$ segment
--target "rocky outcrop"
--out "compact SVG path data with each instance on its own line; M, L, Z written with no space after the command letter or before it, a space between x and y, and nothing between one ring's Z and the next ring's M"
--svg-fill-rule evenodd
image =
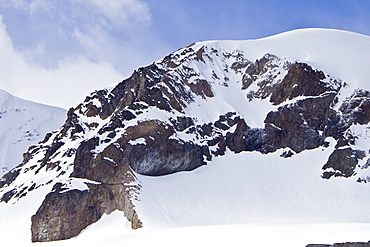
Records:
M353 150L350 148L346 148L342 149L335 149L333 153L330 156L328 161L323 167L324 171L326 169L332 168L334 170L332 171L327 171L323 173L323 178L328 179L333 176L338 176L349 177L353 175L354 174L354 170L357 164L359 159L363 159L366 155L365 155L364 151L358 150Z
M310 244L305 247L370 247L370 241L368 242L355 242L337 243L332 245L322 244Z
M274 105L278 105L282 103L288 99L290 100L299 96L317 96L329 91L331 91L331 85L323 82L326 78L325 74L321 71L315 70L310 66L306 64L302 63L295 63L289 66L288 73L284 78L281 83L277 84L271 94L270 100Z
M201 146L192 143L175 140L170 138L174 133L174 128L168 124L164 124L158 121L144 121L135 126L127 128L126 135L117 140L121 147L122 147L123 155L128 161L132 169L139 174L154 176L159 176L181 171L189 171L205 164L203 160L203 155L204 151ZM134 143L134 145L130 144L130 142L140 139L141 137L144 143Z
M32 242L41 242L68 239L77 235L89 225L99 220L103 214L109 214L117 209L125 212L125 216L131 221L131 225L133 229L141 228L142 224L133 208L129 193L129 188L122 184L87 184L88 190L81 191L76 189L62 192L63 187L59 186L54 186L55 191L48 194L40 207L34 216L32 216Z
M20 172L20 169L14 169L4 175L0 181L0 188L5 187L3 186L8 185L12 183L18 176ZM3 201L3 199L0 199L0 201Z

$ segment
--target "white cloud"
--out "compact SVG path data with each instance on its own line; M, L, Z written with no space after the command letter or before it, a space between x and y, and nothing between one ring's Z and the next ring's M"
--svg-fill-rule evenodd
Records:
M28 6L31 13L41 10L46 11L50 10L51 6L52 6L51 4L52 2L51 1L39 0L34 0L30 2Z
M12 22L10 34L14 41L14 45L16 49L27 55L28 60L48 68L57 66L58 62L72 56L81 56L92 61L105 61L111 63L124 74L130 72L138 66L152 62L153 57L158 58L155 54L160 54L159 50L165 46L160 44L153 45L158 49L154 50L147 47L152 47L154 42L158 42L149 28L151 21L151 16L148 4L140 0L30 0L10 0L5 2L0 2L0 11L4 10L4 20ZM12 9L13 15L10 19L6 13L6 9Z
M92 62L80 57L73 57L59 62L57 68L48 69L37 66L27 61L23 54L15 50L12 41L6 31L6 27L3 23L1 15L0 18L0 73L1 77L0 84L1 88L17 96L27 99L47 104L59 106L66 108L73 107L84 100L85 96L95 90L110 86L122 80L122 75L110 64L106 62Z
M77 105L91 92L114 84L128 76L138 67L153 62L153 58L163 46L157 45L157 50L148 48L153 39L147 38L147 29L151 21L150 11L147 3L139 0L15 0L0 1L0 7L4 12L4 20L0 19L0 88L8 91L17 96L43 103L55 105L66 108ZM7 9L13 9L13 18L5 19ZM11 29L7 33L5 20L12 21ZM18 16L20 21L15 21L14 14Z
M68 19L72 17L75 18L81 18L83 20L92 22L84 24L96 24L98 22L105 25L114 25L118 27L130 26L140 24L148 24L151 19L148 4L139 0L62 0L64 1L56 0L9 0L5 2L0 2L0 6L11 7L18 10L25 11L31 14L37 15L41 12L49 12L50 16L60 17L62 16Z
M150 22L150 14L148 5L144 3L137 0L117 0L113 1L109 0L89 0L89 2L96 6L96 12L104 15L104 17L108 18L110 22L117 26L122 26L131 25L134 23L140 23L144 24Z
M38 0L33 0L29 1L25 0L8 0L8 1L0 3L1 6L13 7L14 8L20 10L28 11L32 13L33 13L40 10L46 10L50 9L52 1Z
M0 9L5 17L0 22L0 89L4 89L17 96L43 103L55 105L66 108L77 105L91 92L114 84L126 78L136 69L151 63L165 55L172 50L155 35L150 28L151 20L149 5L141 0L19 0L0 1Z
M73 35L78 41L84 49L88 50L89 52L93 52L95 57L101 57L104 52L103 48L100 44L99 46L99 39L95 36L94 38L87 34L80 31L81 30L76 29L73 34Z

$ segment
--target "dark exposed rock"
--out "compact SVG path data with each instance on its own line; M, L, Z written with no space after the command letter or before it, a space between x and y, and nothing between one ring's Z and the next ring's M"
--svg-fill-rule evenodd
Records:
M7 173L1 178L0 183L0 188L5 187L3 186L8 185L10 184L17 178L20 173L20 169L14 169Z
M356 159L361 159L361 160L366 157L366 155L365 151L361 150L353 150L353 155L354 155Z
M189 171L205 164L203 161L203 151L202 147L189 143L180 143L175 140L168 140L168 141L159 145L155 142L144 145L127 146L125 149L129 154L128 156L132 169L140 174L154 176L164 175L180 171Z
M214 125L215 127L223 130L228 130L230 127L227 125L223 123L221 123L223 122L219 120L215 122Z
M265 136L266 134L264 129L255 128L247 130L244 134L244 137L245 151L261 151L263 146L265 143Z
M148 106L138 102L134 102L127 108L134 110L143 110L148 108Z
M204 46L202 47L196 52L196 56L195 60L205 62L203 58L203 55L205 52Z
M297 101L297 105L302 109L302 113L305 120L310 128L317 130L323 131L327 125L330 118L334 116L336 113L331 107L337 94L333 93L328 93L324 95L316 98L309 98L302 100Z
M210 84L205 80L198 79L195 84L191 83L192 84L188 84L193 92L198 95L202 96L203 98L210 97L214 97Z
M81 127L78 120L78 115L73 111L76 109L70 108L68 112L67 113L67 118L65 123L62 127L62 129L60 133L61 136L66 136L68 131L71 130L70 137L73 138L74 134L82 131L84 130L79 127Z
M52 135L52 133L47 133L44 138L40 143L45 143L49 140Z
M212 154L215 156L220 156L225 155L227 145L226 138L222 135L220 136L219 136L217 140L218 140L218 145L217 145L218 147L216 151L212 151Z
M195 125L194 124L194 122L192 118L188 117L177 117L177 119L170 119L170 120L174 127L177 131L183 131L191 126Z
M337 243L332 245L324 244L310 244L305 246L308 247L370 247L370 241L368 242L355 242Z
M71 175L73 177L84 178L88 178L87 173L90 172L91 167L94 159L93 154L91 151L99 144L99 139L97 136L86 141L83 141L80 145L76 151L75 159L74 164L74 169Z
M173 128L158 121L140 122L137 126L127 128L125 135L118 139L117 143L108 145L102 152L95 154L94 149L98 146L100 141L98 137L94 137L81 143L76 151L73 171L70 177L83 178L102 183L95 185L89 184L89 190L84 191L72 190L65 192L62 183L54 184L53 191L45 199L38 211L32 218L32 234L34 242L66 239L75 236L87 226L96 221L105 213L109 213L116 209L124 211L133 228L141 227L141 223L134 209L125 184L134 181L134 177L132 173L131 168L137 172L146 175L161 175L186 170L191 170L203 165L203 153L210 158L208 149L189 143L183 143L176 140L167 139L174 133ZM146 145L131 145L128 141L146 137ZM185 127L188 120L184 120Z
M282 142L283 131L279 128L271 124L266 123L265 125L264 132L264 138L263 144L261 148L261 152L264 153L268 153L275 152L278 148L283 147Z
M356 90L351 97L347 98L341 105L339 109L340 114L332 115L329 120L328 125L325 130L325 134L328 136L331 136L337 139L343 138L343 133L349 133L345 131L352 125L355 124L361 124L361 125L369 123L370 119L370 92L365 90ZM344 138L350 141L350 142L354 142L354 138L350 136ZM342 145L341 143L337 145Z
M65 184L59 182L55 184L54 185L52 189L52 191L59 192L64 191L62 190L67 190L67 188L63 188L63 187Z
M330 156L328 162L323 166L323 170L331 168L335 171L327 171L322 174L323 178L328 179L333 176L338 176L349 177L353 175L354 174L354 170L358 162L358 158L356 156L357 151L350 149L352 148L347 148L343 149L336 149Z
M238 118L235 123L237 126L234 133L230 133L230 134L226 136L226 140L228 148L236 153L237 153L248 150L247 145L245 142L245 134L244 134L249 128L249 127L245 122L243 119ZM228 123L231 125L230 121Z
M129 164L127 160L128 159L123 156L123 152L114 145L110 145L101 153L100 153L93 159L91 153L91 160L87 159L87 161L82 158L78 162L77 160L79 156L76 155L76 159L75 168L71 176L78 178L84 178L95 181L105 183L121 183L124 181L133 181L133 176L130 172Z
M265 119L265 123L271 124L279 129L275 132L266 132L266 144L270 146L275 146L276 149L280 148L287 147L291 148L294 152L298 153L304 150L309 149L313 149L318 147L323 144L323 139L320 135L317 129L309 126L305 118L306 111L302 108L295 104L286 106L279 107L278 111L274 112L270 112ZM279 141L279 144L275 142L276 137Z
M29 187L28 191L31 191L35 189L36 187L36 183L33 183L31 187L30 185L30 189Z
M267 114L265 121L265 128L256 130L255 129L249 130L244 134L247 145L246 150L251 151L256 150L265 153L273 152L278 149L287 147L291 148L294 152L298 153L304 150L317 148L325 143L325 138L328 132L327 127L336 115L336 111L331 108L335 103L337 93L340 88L340 82L334 80L330 83L322 82L326 78L323 72L312 69L309 65L301 63L288 64L288 73L280 83L273 85L271 80L266 80L259 83L260 90L248 94L251 100L254 98L264 98L271 95L270 100L273 104L279 105L286 100L290 100L299 96L311 96L301 100L296 101L296 103L284 105L277 110ZM251 75L262 72L270 67L276 66L271 63L276 57L272 55L266 55L258 64L258 70L252 62L247 71ZM319 131L326 131L323 135ZM333 132L337 127L331 129Z
M110 145L95 157L92 151L99 142L99 138L96 137L82 143L77 150L76 154L74 170L70 177L82 178L86 178L93 181L101 182L101 184L88 184L89 190L80 191L78 190L71 190L64 192L63 184L57 183L53 186L53 191L46 196L42 205L37 212L32 218L32 242L40 242L67 239L76 235L89 225L97 221L104 213L108 214L115 210L120 210L124 212L127 218L131 222L133 230L142 226L135 211L129 194L132 189L138 189L133 186L128 186L124 183L130 183L135 180L127 163L122 156L123 153L114 145ZM114 165L111 160L118 162Z
M100 129L98 133L100 135L104 133L114 131L118 128L123 128L124 126L122 119L118 117L116 117L111 120L113 121L111 121Z
M81 190L72 190L62 193L57 191L49 193L45 198L41 206L32 218L32 224L31 228L32 234L32 242L41 242L68 239L77 235L89 225L99 220L104 213L109 214L117 209L125 212L127 217L132 219L132 228L135 229L141 227L141 223L138 219L136 213L132 211L132 207L126 187L121 184L109 185L111 184L102 184L98 185L88 184L89 190L79 191Z
M4 193L0 200L0 202L4 202L7 203L15 194L16 196L16 190L14 189L9 191L5 193Z
M335 148L337 149L341 147L348 146L349 144L350 139L349 141L346 137L344 137L341 132L340 136L337 141Z
M201 126L198 125L197 128L197 130L201 136L202 137L208 136L210 137L213 133L213 128L212 123L207 123L209 124L204 124Z
M294 155L294 153L290 150L286 151L285 151L279 156L281 157L288 158Z
M238 71L242 69L247 67L248 65L252 65L249 67L254 67L252 68L256 67L248 61L237 61L239 62L234 62L231 66L230 68L233 70ZM256 71L254 70L252 71L249 72L252 73Z
M287 99L292 99L298 96L317 96L323 93L328 90L328 86L324 83L320 81L326 78L322 71L316 71L312 69L309 65L301 63L292 64L288 71L288 74L284 78L282 82L276 86L271 96L270 100L273 104L278 105L285 101Z
M58 141L54 141L50 146L46 146L46 151L44 156L42 160L38 161L40 162L39 168L36 170L35 174L39 173L40 170L44 167L48 165L52 165L49 161L50 158L57 152L59 148L65 144L64 142Z
M203 151L202 147L197 145L172 139L168 139L174 132L173 128L158 121L148 121L140 123L136 126L130 127L126 130L127 135L119 140L120 146L123 147L123 155L128 161L132 169L140 174L156 176L161 175L168 174L180 171L187 171L192 170L206 163L203 162ZM139 138L145 138L147 144L143 145L130 145L126 143L130 140L134 140Z
M349 120L355 124L365 124L369 123L370 119L370 92L365 90L358 90L354 92L354 93L350 98L343 102L343 103L339 109L339 111L343 113L342 114L346 115Z
M271 54L267 54L262 58L260 59L255 61L255 63L248 62L244 62L240 65L236 64L235 63L234 68L242 68L248 66L246 69L245 73L242 78L242 88L243 90L249 88L249 87L259 76L264 70L268 70L267 66L268 67L271 67L268 63L275 59L277 59L277 57ZM260 83L261 89L260 91L255 93L254 97L262 98L266 97L263 95L269 95L272 91L272 87L268 84L272 82L270 81L266 81L261 84ZM261 85L264 84L264 86Z
M370 158L368 158L366 162L361 168L364 169L368 169L370 166Z
M76 150L77 149L71 148L69 148L63 155L63 157L71 157L75 154Z

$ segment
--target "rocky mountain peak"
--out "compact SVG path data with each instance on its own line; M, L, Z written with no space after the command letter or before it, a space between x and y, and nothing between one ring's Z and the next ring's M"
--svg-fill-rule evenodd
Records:
M368 150L356 144L367 136L358 135L358 128L367 128L370 120L369 92L362 89L357 90L343 100L341 93L346 83L305 62L284 58L269 53L251 62L241 49L225 49L214 43L205 42L189 45L144 68L140 68L113 88L96 91L86 98L84 102L68 111L67 118L61 129L48 134L43 141L29 149L20 165L5 175L0 181L0 202L5 203L14 203L42 188L47 192L42 203L32 219L32 241L38 242L67 239L77 235L89 225L99 220L104 213L108 214L115 210L123 210L133 229L145 226L134 207L142 186L136 175L161 176L182 171L190 171L210 163L213 159L230 151L234 153L249 152L271 153L280 151L282 160L310 149L327 148L332 140L336 145L334 151L322 165L322 178L358 176L358 182L367 182L370 178L357 173L368 168Z

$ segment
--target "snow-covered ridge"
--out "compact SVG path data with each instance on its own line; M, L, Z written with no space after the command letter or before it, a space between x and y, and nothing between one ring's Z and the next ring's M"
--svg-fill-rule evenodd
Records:
M366 72L367 68L366 61L370 61L370 40L369 36L347 31L332 29L310 28L285 32L280 34L260 39L252 40L225 40L197 42L194 46L194 51L205 45L217 48L221 48L229 52L235 50L240 50L244 52L245 57L252 61L260 58L267 53L273 54L281 58L292 59L310 63L316 67L325 71L332 76L350 82L350 86L352 90L356 88L369 89L370 85ZM181 49L175 53L181 53Z
M1 148L0 153L0 177L22 162L22 154L26 152L29 146L36 144L43 139L46 133L58 129L64 122L66 115L66 110L59 108L45 105L21 99L14 96L0 89L0 144Z

